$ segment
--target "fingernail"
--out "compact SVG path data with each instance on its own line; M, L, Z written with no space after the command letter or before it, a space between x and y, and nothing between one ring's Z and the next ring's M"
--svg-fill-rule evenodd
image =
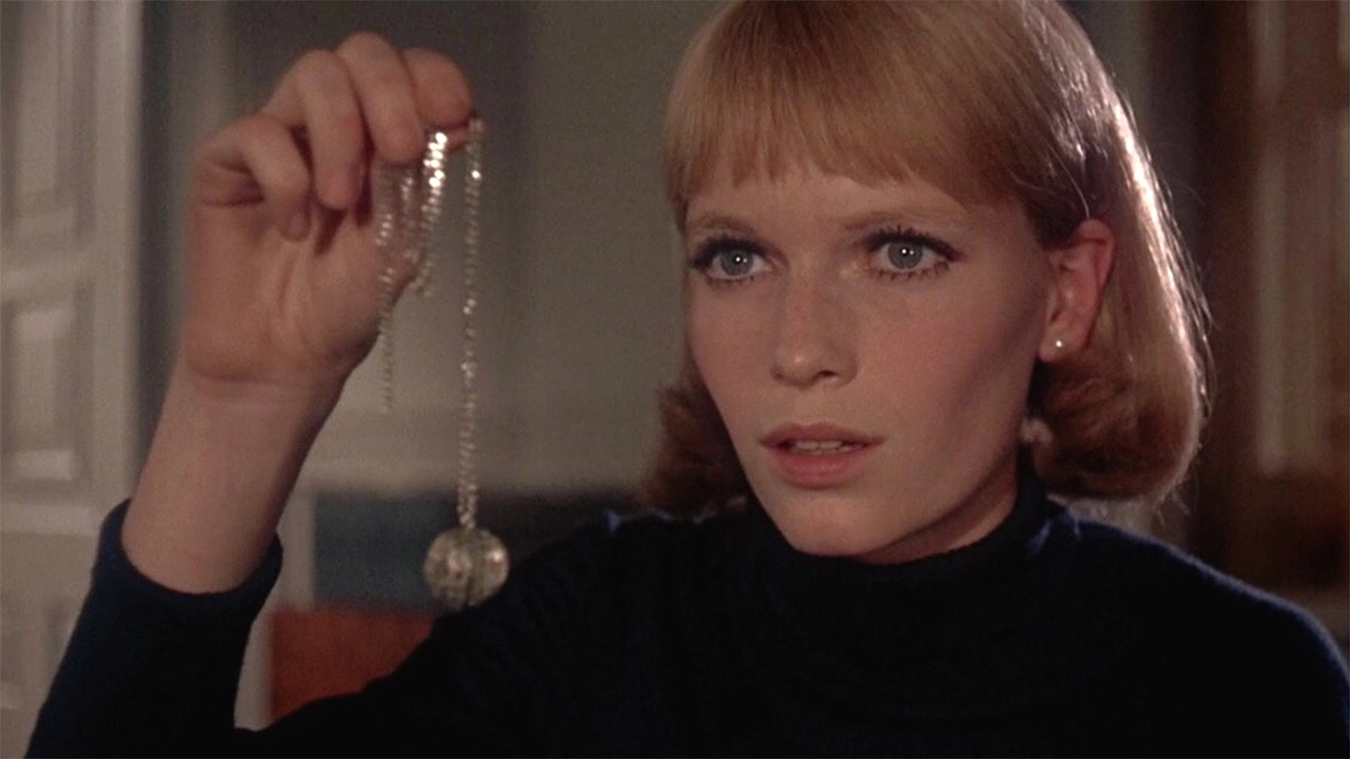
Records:
M286 229L286 233L289 238L293 240L298 240L302 239L307 235L309 223L309 216L306 210L302 209L293 216L289 222Z

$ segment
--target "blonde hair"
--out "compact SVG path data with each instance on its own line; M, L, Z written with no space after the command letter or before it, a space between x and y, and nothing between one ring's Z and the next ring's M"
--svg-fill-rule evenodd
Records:
M1160 187L1126 106L1080 27L1057 2L1002 0L994 2L743 2L724 7L693 40L677 73L666 116L663 146L668 196L678 225L683 228L689 201L719 166L728 166L735 182L761 171L775 176L800 163L865 182L921 176L962 202L1012 197L1021 201L1043 248L1062 243L1089 217L1104 221L1116 235L1116 258L1088 346L1067 361L1037 365L1029 391L1028 412L1052 432L1026 444L1035 467L1051 491L1069 498L1161 500L1183 479L1196 450L1205 409L1203 306ZM660 400L665 436L644 492L649 504L673 513L703 512L749 494L724 426L688 357L681 376Z

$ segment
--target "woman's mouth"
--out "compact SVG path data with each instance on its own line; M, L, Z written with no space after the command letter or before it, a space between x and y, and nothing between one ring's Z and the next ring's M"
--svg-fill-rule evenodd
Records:
M793 440L782 443L778 447L790 453L797 454L818 456L833 455L859 449L863 447L862 443L838 440Z
M883 443L881 438L826 423L815 423L804 425L783 425L762 438L760 442L769 452L775 473L788 484L805 489L822 489L839 487L861 476L873 452Z

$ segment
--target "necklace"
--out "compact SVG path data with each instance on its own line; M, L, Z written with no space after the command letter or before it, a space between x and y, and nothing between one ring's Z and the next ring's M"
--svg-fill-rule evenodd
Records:
M481 204L483 123L475 117L469 123L469 141L465 149L463 296L463 333L461 371L461 416L458 442L457 513L458 527L439 535L431 544L423 565L424 576L435 597L456 612L492 596L505 581L510 561L505 547L497 537L476 525L478 498L476 423L478 404L477 328L475 319L479 301L480 228L479 213ZM386 262L381 276L382 302L379 327L382 350L382 401L386 412L393 406L393 325L395 265L400 254L416 271L410 287L421 296L429 295L432 259L427 252L433 230L441 214L446 179L448 135L440 131L431 131L421 164L400 167L382 163L377 167L374 200L376 242Z

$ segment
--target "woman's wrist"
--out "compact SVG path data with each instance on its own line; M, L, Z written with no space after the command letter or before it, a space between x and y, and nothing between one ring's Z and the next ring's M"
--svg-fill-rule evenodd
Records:
M243 581L261 563L294 483L314 439L340 395L341 385L291 388L223 382L197 377L180 363L174 370L150 452L131 502L121 537L129 559L145 576L167 587L186 592L210 592L228 589Z

